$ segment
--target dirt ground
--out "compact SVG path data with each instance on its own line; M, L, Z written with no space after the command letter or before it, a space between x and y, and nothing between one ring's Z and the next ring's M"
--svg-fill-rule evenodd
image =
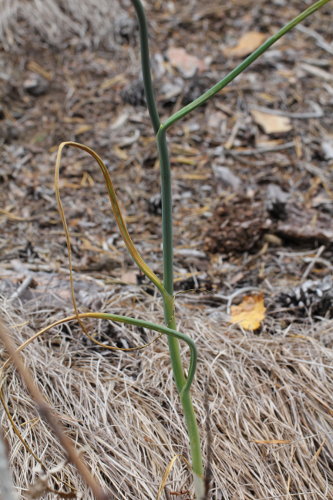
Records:
M307 337L320 330L316 341L322 342L328 359L332 353L333 284L332 280L333 234L333 11L330 3L279 42L220 94L171 128L168 135L171 154L174 200L175 278L180 317L185 325L193 314L226 325L230 306L249 293L263 292L267 315L259 331L246 334L256 342L284 337L289 331ZM147 113L140 74L137 26L131 7L125 2L121 8L116 6L110 32L97 29L101 20L86 19L81 32L42 30L20 12L11 25L0 22L2 42L0 65L0 292L2 301L33 328L40 328L57 316L71 313L66 242L56 204L53 185L55 154L60 141L79 141L95 149L109 168L132 237L146 261L158 275L162 274L160 176L154 137ZM247 48L258 33L269 36L311 2L276 0L271 2L243 0L226 4L217 0L164 3L158 0L147 2L151 41L151 52L156 95L162 120L217 82L247 55ZM67 149L64 154L61 175L61 192L71 234L78 304L81 309L105 307L104 296L118 308L117 295L125 312L128 295L132 310L136 303L150 315L153 290L128 257L117 229L99 169L84 152ZM331 478L326 486L307 494L291 487L286 495L261 490L261 498L333 498ZM236 493L230 485L213 487L212 499L260 498L258 490L244 487ZM116 331L113 338L119 347L133 347L139 339ZM177 53L170 48L185 48L189 68L177 60ZM135 488L123 498L155 498L150 490L140 497ZM319 454L324 478L330 459ZM324 405L329 408L332 401L323 396Z
M176 274L179 289L198 288L226 295L238 288L249 286L265 288L270 296L282 288L299 286L305 278L321 279L329 273L332 231L332 82L331 16L327 7L281 41L217 97L172 128L169 135L173 170ZM59 48L28 38L22 47L2 53L1 108L1 204L1 267L10 273L15 263L29 270L50 272L66 267L65 243L53 192L53 169L56 148L62 140L76 140L95 148L109 166L133 238L144 256L157 272L161 273L161 221L159 195L159 172L154 140L145 108L138 60L137 33L133 18L129 15L123 22L117 45L107 51L102 48L87 50L77 38ZM213 1L200 8L193 2L186 6L171 5L163 10L157 1L150 6L152 56L156 74L155 85L162 117L198 96L240 61L240 57L227 57L241 36L253 30L268 34L296 14L303 4L295 2L292 7L277 9L278 3L259 2L254 9L252 2L244 1L222 9ZM63 162L62 191L72 234L76 271L111 280L134 279L135 267L124 254L97 167L84 155L70 150ZM208 67L193 77L187 78L169 63L166 52L170 46L183 47ZM265 124L272 116L286 119L287 132L265 132ZM320 254L311 270L306 269L319 248ZM262 123L253 113L266 109Z

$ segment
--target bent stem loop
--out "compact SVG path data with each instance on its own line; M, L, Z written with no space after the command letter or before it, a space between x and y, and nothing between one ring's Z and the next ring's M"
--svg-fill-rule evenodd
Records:
M62 153L65 146L71 146L83 150L92 156L98 164L102 172L115 218L122 237L131 256L141 270L159 290L163 298L167 328L161 331L161 327L148 322L142 323L138 320L109 314L109 319L135 325L145 326L161 333L167 333L172 365L183 408L190 441L194 479L195 483L202 483L203 470L201 454L200 439L190 394L190 389L196 369L197 356L195 344L190 338L176 331L176 326L174 316L174 308L172 262L170 267L171 273L166 272L164 286L155 274L145 262L136 248L129 234L119 206L117 198L110 175L103 161L95 151L85 145L67 140L59 146L56 160L55 175L55 189L57 202L66 237L68 253L72 301L76 318L86 336L95 343L102 344L90 336L82 321L83 318L94 317L104 318L101 312L100 316L79 315L74 290L70 235L60 195L59 179ZM185 377L180 354L179 339L187 342L191 350L191 358L188 376ZM165 208L171 205L171 195L170 168L168 164L168 159L166 143L164 134L164 157L166 161L166 168L162 169L165 174L164 184L170 187L163 192L170 195L163 204ZM172 232L172 225L168 224L167 230ZM170 239L172 253L172 233ZM168 218L164 216L164 221L168 222ZM197 492L197 499L201 498ZM169 174L169 184L167 178ZM163 148L163 139L161 143Z
M133 325L139 327L148 329L170 337L172 337L185 342L188 346L190 350L190 360L186 382L183 387L181 393L181 397L185 397L189 392L195 375L197 360L197 349L194 341L189 336L174 329L169 328L163 325L156 324L152 322L140 319L111 313L93 312L87 312L62 318L43 328L27 340L16 349L15 353L19 353L35 340L52 328L62 324L80 319L91 318L106 320ZM1 373L8 365L12 358L9 358L0 368ZM117 350L126 351L134 349L121 348L117 348Z
M60 143L57 154L55 170L55 188L56 198L59 210L66 236L66 241L69 255L71 283L72 281L72 271L71 248L68 227L64 212L64 210L60 195L59 180L62 152L65 146L71 146L86 152L95 159L102 172L107 189L112 209L120 232L128 251L139 268L159 290L163 297L168 298L167 293L160 280L145 262L135 246L128 232L127 227L121 212L110 175L103 161L97 153L92 149L85 145L71 141ZM72 296L75 310L75 297Z

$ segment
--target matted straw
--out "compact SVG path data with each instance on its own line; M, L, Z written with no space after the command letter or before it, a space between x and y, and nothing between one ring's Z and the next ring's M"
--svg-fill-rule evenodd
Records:
M114 47L121 32L132 29L132 22L125 9L121 7L121 1L111 2L107 0L0 0L0 42L8 50L13 50L22 45L36 35L42 44L46 43L54 47L60 48L74 38L79 39L84 46L97 48L101 44L109 48Z
M236 328L212 321L200 312L188 311L179 299L178 312L182 329L196 340L200 358L197 377L193 387L193 396L205 448L207 441L205 427L208 399L211 449L211 499L327 499L333 496L332 439L333 412L331 405L333 323L323 321L317 325L291 326L286 333L276 324L275 333L245 334ZM108 352L84 340L80 330L72 324L55 329L28 346L23 352L25 358L49 403L54 409L101 485L112 490L116 499L155 499L165 470L175 455L186 456L187 440L177 396L173 385L165 338L140 352L130 353ZM15 372L10 367L5 374L2 387L6 403L22 435L46 467L44 471L18 439L3 412L1 422L11 448L11 467L18 492L25 497L29 491L42 490L41 498L56 499L55 490L69 491L66 485L70 484L77 492L77 498L93 498L82 483L72 465L65 463L61 448L47 426L36 415L33 403ZM18 345L35 333L35 329L23 324L25 319L44 327L46 320L29 314L29 309L20 317L3 301L1 311L11 329L15 341ZM140 317L159 315L154 297L135 291L118 289L118 300L113 302L113 312L123 313L128 301L136 300ZM95 327L97 335L122 338L131 346L146 340L148 333L117 325L109 329L106 324L98 322ZM172 493L184 492L191 488L191 475L183 461L176 460L167 480L166 490ZM2 350L1 362L7 357Z

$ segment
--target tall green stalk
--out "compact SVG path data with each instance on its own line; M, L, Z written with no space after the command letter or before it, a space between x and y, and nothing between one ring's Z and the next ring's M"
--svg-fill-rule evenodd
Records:
M163 258L163 284L167 294L163 295L165 323L169 329L176 330L174 303L173 268L173 244L171 172L166 133L169 127L215 95L233 80L279 39L297 25L331 0L319 0L296 17L270 38L220 81L198 98L169 117L165 122L161 123L156 104L151 76L149 50L147 22L144 10L140 0L131 0L138 18L140 34L141 60L144 85L147 105L156 137L159 155L161 175ZM193 473L197 500L203 499L205 495L203 477L203 467L198 427L189 391L183 391L187 380L185 376L181 358L178 338L169 336L168 338L170 355L175 382L180 395L190 442Z
M144 9L140 0L131 0L138 19L140 38L141 62L145 93L148 110L155 134L158 132L160 125L160 119L156 104L153 87L150 66L148 34L147 22Z
M176 326L174 306L173 263L173 239L171 171L166 136L161 124L156 104L151 76L149 50L147 23L145 14L140 0L131 0L137 15L140 33L141 58L144 86L147 105L154 131L156 135L160 161L162 204L162 227L163 249L163 283L168 296L163 296L164 306L164 319L168 328L175 330ZM204 473L199 432L195 414L192 403L190 392L183 390L187 383L181 358L179 342L176 337L168 336L169 351L175 382L180 396L185 418L190 444L193 474L197 500L201 500L204 496L204 484L203 477Z

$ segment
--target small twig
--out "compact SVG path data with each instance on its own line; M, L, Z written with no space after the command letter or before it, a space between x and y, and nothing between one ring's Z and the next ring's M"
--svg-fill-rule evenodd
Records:
M71 439L67 437L61 425L46 402L41 392L35 383L29 370L25 365L22 356L18 353L9 333L4 325L0 322L0 341L2 342L11 358L13 363L25 384L30 394L36 405L37 410L41 417L48 423L51 428L66 452L68 459L77 469L83 479L91 489L96 499L97 500L109 500L112 498L110 494L105 492L94 478L85 464L82 460L74 447Z
M250 109L261 111L273 115L286 117L296 119L305 119L318 118L322 117L324 113L321 108L317 103L311 102L312 107L313 111L304 112L302 113L282 111L283 110L277 110L259 106L254 106Z
M328 259L321 258L316 256L316 263L321 265L322 267L326 267L327 269L332 271L333 270L333 266L331 262L330 263ZM303 259L304 263L312 262L313 258L311 257L306 257Z
M233 301L237 296L242 294L246 292L256 291L258 292L261 290L257 287L251 286L247 287L244 287L235 291L231 295L227 296L227 312L230 316L231 308L231 306Z
M232 129L231 133L228 139L225 143L224 146L227 150L231 149L233 145L240 127L241 125L241 119L238 119L234 125Z
M324 50L333 55L333 44L328 43L320 34L311 29L300 24L295 28L299 31L313 38L317 41L317 45Z
M290 149L295 147L295 145L294 141L291 141L284 144L281 144L276 146L261 148L254 148L243 150L226 150L224 154L228 154L232 156L251 156L257 154L263 154L271 152L284 151L282 150Z
M315 256L311 260L311 262L310 262L302 276L302 280L308 279L307 278L308 276L312 270L318 259L326 248L323 244L318 250Z
M322 80L331 81L333 80L333 76L330 72L326 71L323 70L312 65L304 63L300 63L300 67L310 74L318 77L322 79Z
M11 295L9 300L12 301L13 301L21 296L27 288L28 288L32 281L32 275L28 275L24 280L17 290Z

